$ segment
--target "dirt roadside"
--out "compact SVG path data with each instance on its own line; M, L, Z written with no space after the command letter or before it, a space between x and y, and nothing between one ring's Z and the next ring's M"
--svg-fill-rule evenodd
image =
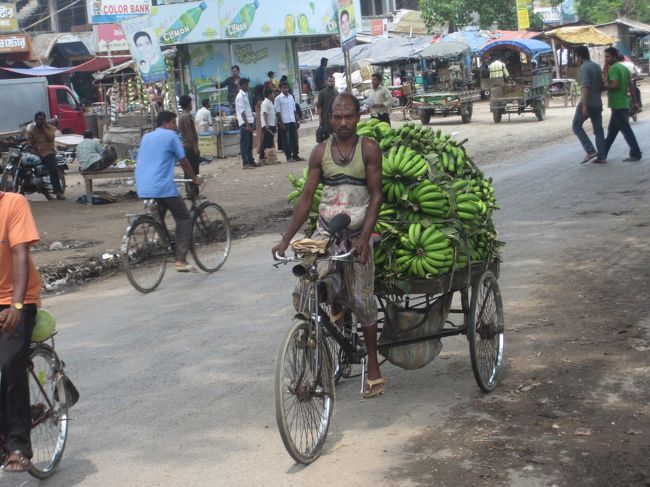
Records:
M118 202L107 205L85 206L75 202L76 198L86 193L75 163L67 173L67 200L47 202L40 194L28 196L43 240L34 255L35 261L46 277L47 285L59 290L73 283L96 277L115 268L110 259L102 260L101 255L119 253L127 223L125 214L141 212L143 204L135 197L133 180L108 181L100 180L94 183L94 192L105 192L116 197ZM285 227L291 208L286 201L290 186L287 177L288 172L300 173L307 163L285 163L264 167L251 171L242 171L239 156L223 159L216 159L200 168L207 182L204 192L208 199L220 203L231 218L238 239L252 234L279 232ZM552 101L545 122L538 122L533 114L512 117L494 125L487 102L476 103L471 124L462 124L459 117L433 118L431 126L456 135L457 140L469 139L466 145L471 156L479 164L499 162L504 159L511 159L537 149L548 143L572 136L570 126L575 108L566 108L558 101ZM316 122L307 122L301 129L301 155L307 158L315 144L314 135ZM393 125L404 123L401 113L393 113ZM649 100L650 85L644 85L644 99ZM605 114L605 124L609 117Z

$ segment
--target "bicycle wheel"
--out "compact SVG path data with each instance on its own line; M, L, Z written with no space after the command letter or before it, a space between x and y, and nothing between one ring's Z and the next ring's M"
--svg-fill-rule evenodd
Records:
M135 221L129 228L125 237L126 241L123 253L123 266L129 281L135 289L143 293L151 292L160 284L165 272L167 259L170 254L168 243L160 224L151 218L142 218Z
M474 376L479 387L485 392L490 392L495 388L503 365L504 351L504 321L501 295L496 278L492 272L486 271L481 277L477 284L473 286L467 335L469 341L470 355Z
M231 246L231 227L226 213L219 205L209 202L204 202L197 210L193 219L193 235L190 249L195 262L205 272L215 272L224 264L229 254Z
M53 350L49 346L39 345L30 352L31 366L29 373L30 400L32 425L31 436L33 455L28 472L35 477L42 479L50 476L62 458L67 437L68 427L68 410L59 403L59 397L57 391L57 375L61 367L60 361Z
M320 456L327 434L332 413L335 389L331 358L324 340L318 346L312 333L313 329L307 321L297 320L293 325L280 347L276 364L275 386L276 418L283 443L289 454L298 463L309 464ZM321 368L317 369L316 356L317 349L320 354Z

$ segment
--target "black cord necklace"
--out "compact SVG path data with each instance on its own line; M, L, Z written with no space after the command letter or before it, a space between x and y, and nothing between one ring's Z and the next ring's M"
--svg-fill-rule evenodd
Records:
M339 164L345 165L349 163L353 158L356 151L357 144L359 139L356 135L356 139L351 151L346 155L344 155L339 145L338 140L335 134L332 135L334 143L339 155Z

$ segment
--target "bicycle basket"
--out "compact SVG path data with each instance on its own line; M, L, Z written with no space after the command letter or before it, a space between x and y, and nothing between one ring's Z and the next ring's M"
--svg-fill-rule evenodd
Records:
M388 302L385 307L385 320L379 342L379 352L393 364L399 367L410 370L420 368L431 362L440 352L443 346L440 339L432 339L414 343L393 346L391 343L405 340L421 338L434 335L442 330L450 309L452 297L452 292L442 296L430 305L425 307L404 309L394 303Z

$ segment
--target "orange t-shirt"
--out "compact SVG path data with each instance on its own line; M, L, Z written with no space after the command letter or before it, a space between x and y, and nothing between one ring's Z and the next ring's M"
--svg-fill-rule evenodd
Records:
M39 235L28 203L24 196L13 193L0 192L0 304L5 305L12 304L13 298L13 255L12 248L17 245L23 243L33 244L39 241ZM40 278L30 254L29 259L29 272L27 289L24 299L24 303L34 303L40 306L41 284Z

